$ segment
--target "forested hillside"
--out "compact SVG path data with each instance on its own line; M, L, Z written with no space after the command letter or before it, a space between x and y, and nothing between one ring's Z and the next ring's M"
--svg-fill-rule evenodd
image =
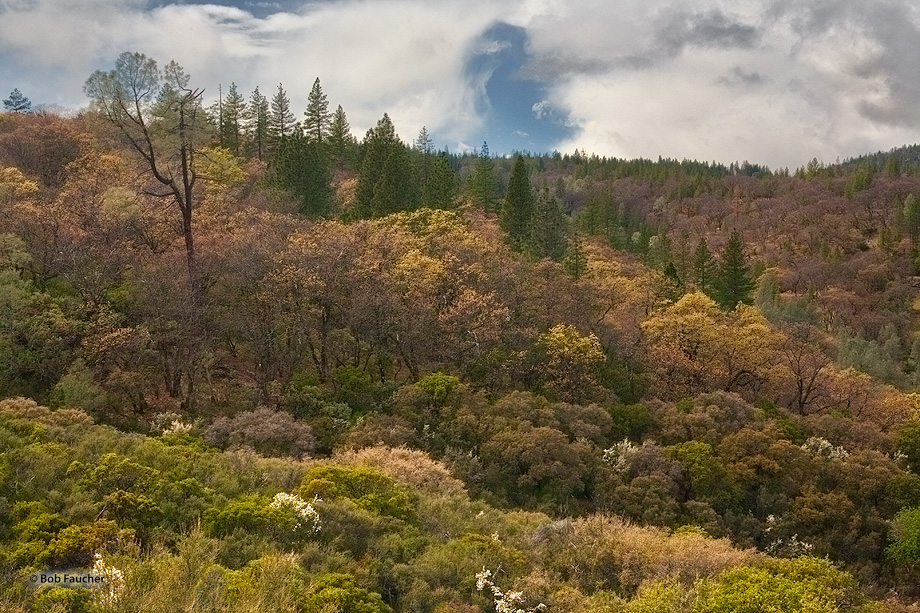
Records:
M341 108L333 112L317 78L305 113L295 116L281 85L270 100L256 89L248 99L233 86L211 107L180 66L125 53L113 71L97 71L85 84L92 106L73 118L15 110L0 115L0 522L0 603L9 611L291 611L322 612L739 611L909 611L920 596L920 167L913 146L828 166L815 160L796 170L773 170L754 164L609 159L584 153L493 157L486 142L474 155L436 151L425 127L411 144L402 141L387 114L359 142ZM108 582L95 590L29 582L43 570L92 568Z

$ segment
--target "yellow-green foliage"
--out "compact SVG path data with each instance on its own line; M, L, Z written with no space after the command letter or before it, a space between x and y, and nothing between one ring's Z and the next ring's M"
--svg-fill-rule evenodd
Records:
M324 462L259 457L250 451L217 451L192 434L182 437L127 435L93 423L80 412L49 409L22 399L0 403L0 436L6 445L0 459L0 493L6 504L1 507L0 557L9 572L2 579L14 585L3 604L9 610L67 610L172 612L182 610L262 611L355 611L366 613L421 610L465 612L488 611L495 606L494 594L477 589L477 575L487 568L499 589L522 594L518 601L524 609L543 603L557 613L785 611L835 611L863 605L851 576L825 561L809 558L781 560L710 537L700 529L667 530L635 525L612 515L590 514L577 519L556 520L540 513L497 509L470 497L442 463L417 450L379 446L341 452ZM54 566L88 567L97 564L111 570L119 585L107 596L70 590L37 589L27 579L32 569ZM721 478L712 444L679 442L654 456L686 468L691 486L705 489ZM511 419L563 420L555 406L525 395L500 405L487 428ZM310 503L310 516L291 514Z
M331 465L322 465L310 469L303 478L300 493L306 499L318 497L328 501L340 498L346 498L352 501L360 508L376 513L404 520L413 520L416 514L408 489L397 485L394 480L378 470L365 466L347 468Z

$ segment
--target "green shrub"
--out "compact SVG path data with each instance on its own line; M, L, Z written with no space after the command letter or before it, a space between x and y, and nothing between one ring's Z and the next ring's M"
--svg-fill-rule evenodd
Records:
M351 575L336 573L328 573L319 576L314 580L304 601L306 611L320 611L333 610L343 613L392 613L392 609L386 604L378 593L369 591L357 585L354 579Z
M323 465L310 469L304 477L299 491L303 498L310 499L316 496L328 501L343 497L351 500L359 507L372 512L408 521L414 521L416 515L415 508L407 490L379 470L364 466L345 468L332 465Z
M93 605L93 592L87 589L74 589L59 587L53 587L41 591L33 602L32 609L35 613L89 613L94 610Z

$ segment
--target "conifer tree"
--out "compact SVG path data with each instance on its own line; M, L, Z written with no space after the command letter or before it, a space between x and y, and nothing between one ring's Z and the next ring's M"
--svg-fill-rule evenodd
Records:
M469 189L474 205L484 210L492 212L496 210L498 202L498 193L497 180L495 174L495 164L490 154L487 142L484 142L478 157L475 171L472 177Z
M567 251L567 219L562 207L561 201L548 189L543 189L534 206L530 222L530 235L529 246L532 253L539 258L549 258L556 261L561 261Z
M331 173L324 149L321 144L311 141L301 131L282 138L272 154L267 173L267 179L270 185L289 191L297 197L299 202L299 210L303 215L313 218L328 216L331 210L332 198Z
M20 113L30 111L31 107L31 101L20 92L19 88L14 88L8 99L3 100L4 111Z
M423 195L427 200L428 183L431 170L434 149L433 142L427 130L427 126L423 126L418 136L413 143L412 147L414 153L417 178L420 185L422 186Z
M534 194L530 182L528 169L523 156L517 155L509 180L508 187L501 210L500 219L500 227L507 235L509 243L513 249L522 250L526 247L531 238L531 220L534 210Z
M279 83L278 90L271 100L268 130L269 141L272 147L279 142L281 138L292 134L297 124L294 116L290 109L290 101L284 89L282 84Z
M903 211L902 216L904 225L914 249L920 239L920 199L914 194L909 194L905 199L902 209Z
M235 83L232 83L223 101L219 128L221 144L237 155L240 155L243 137L243 127L247 110L246 99L239 93Z
M388 115L384 114L375 127L367 132L363 145L363 157L355 197L355 215L360 218L377 217L401 210L415 208L415 186L412 176L409 155L405 146L395 133L395 129Z
M245 117L246 121L246 131L251 150L261 162L267 153L268 136L270 117L270 107L268 99L260 93L257 86L251 95Z
M577 233L569 245L563 264L568 273L577 279L584 275L587 270L587 256L585 252L583 242L580 236Z
M319 144L325 142L329 135L330 125L332 121L332 115L328 110L328 104L327 96L322 92L319 76L315 80L308 98L308 105L305 113L304 130L308 139Z
M453 208L458 192L458 177L451 164L446 152L441 152L433 157L429 175L423 189L423 205L434 208Z
M340 104L332 115L329 131L328 144L332 160L337 164L351 166L355 164L357 149L357 140L351 132L351 128L344 111Z
M707 294L712 287L715 264L713 256L704 238L701 237L698 245L694 253L693 270L693 279L697 288Z
M754 283L750 276L750 271L744 251L744 245L740 235L737 231L733 231L723 251L718 273L713 280L713 287L716 300L723 309L732 309L739 303L751 303Z

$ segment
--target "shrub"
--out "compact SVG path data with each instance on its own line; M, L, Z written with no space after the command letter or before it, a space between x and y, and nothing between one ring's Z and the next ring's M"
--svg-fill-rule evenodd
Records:
M368 465L381 471L396 481L408 485L414 490L421 490L428 494L444 496L460 495L465 492L463 483L453 477L444 465L434 460L424 452L403 447L396 448L379 445L355 451L348 451L337 454L334 458L337 463L350 467Z
M290 414L273 410L266 407L262 407L255 410L241 413L232 418L218 418L204 432L205 439L211 444L224 448L232 448L247 446L264 455L271 456L293 456L298 457L308 454L314 450L316 442L311 429L308 425L293 418Z
M365 589L357 585L353 576L339 573L326 573L315 578L304 601L306 611L319 611L334 610L343 613L392 613L392 609L384 603L380 594Z
M334 500L342 497L350 499L359 507L378 514L389 516L404 520L414 520L415 510L407 489L397 485L394 480L379 470L364 466L350 468L331 465L321 465L308 470L304 477L299 491L302 496L307 499L317 496L325 500Z

